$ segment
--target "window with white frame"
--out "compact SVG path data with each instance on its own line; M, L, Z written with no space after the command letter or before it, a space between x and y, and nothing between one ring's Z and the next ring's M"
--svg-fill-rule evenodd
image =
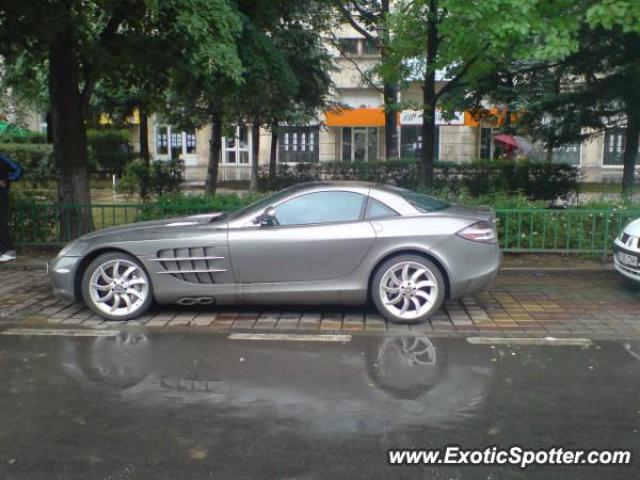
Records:
M236 127L233 136L226 137L223 139L224 153L222 160L225 164L247 165L251 164L251 147L252 143L251 130L247 125L241 125Z
M576 165L580 165L580 143L576 142L552 148L553 149L552 156L553 163L562 164Z
M194 133L186 133L185 137L186 139L186 153L189 154L195 154L197 150L196 145L197 147L197 143L196 134Z
M319 161L319 126L282 126L278 128L278 162L285 163L314 162Z
M178 158L185 155L195 155L197 151L196 132L188 132L177 130L173 130L172 126L158 126L156 130L156 151L159 156L170 156L173 158Z
M338 40L338 49L343 56L376 56L380 55L380 47L378 41L374 39L354 38L342 38Z
M605 131L603 161L603 166L622 166L624 162L623 161L624 153L626 145L626 138L625 129L621 128L612 128ZM640 151L640 145L639 147L639 153Z

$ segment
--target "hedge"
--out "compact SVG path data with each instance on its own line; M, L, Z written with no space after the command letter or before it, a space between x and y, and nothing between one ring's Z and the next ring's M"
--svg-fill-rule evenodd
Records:
M463 164L453 163L437 163L434 170L434 191L450 191L454 194L468 193L472 196L490 195L499 193L510 194L521 194L532 200L567 200L579 192L579 170L575 166L525 160L502 160L500 161L477 161ZM271 182L268 176L268 167L262 167L259 173L258 188L262 191L275 191L300 182L319 180L359 180L390 184L417 190L419 166L417 161L395 160L382 162L322 162L299 164L293 167L286 165L279 165L276 178Z
M53 148L51 144L9 143L0 143L0 153L6 155L20 164L24 170L24 176L22 181L26 181L30 183L35 187L43 184L47 181L55 178L55 166L53 154Z

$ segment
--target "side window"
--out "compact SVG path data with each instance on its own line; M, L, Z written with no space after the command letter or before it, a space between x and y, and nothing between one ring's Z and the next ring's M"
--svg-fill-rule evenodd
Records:
M379 201L369 197L366 210L365 217L366 220L397 216L398 213L386 205Z
M351 221L356 221L360 219L365 199L363 195L351 192L329 191L331 192L319 192L303 195L279 205L276 209L276 219L279 225L297 225L318 224Z

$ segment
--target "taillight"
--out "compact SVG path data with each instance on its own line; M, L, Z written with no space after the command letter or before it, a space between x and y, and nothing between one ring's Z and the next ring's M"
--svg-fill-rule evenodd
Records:
M487 222L483 221L479 221L463 229L457 233L458 236L467 240L476 242L493 244L497 243L497 238L494 226Z

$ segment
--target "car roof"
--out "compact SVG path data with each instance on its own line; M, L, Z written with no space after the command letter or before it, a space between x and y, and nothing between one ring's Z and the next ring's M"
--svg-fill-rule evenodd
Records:
M359 190L366 189L370 189L397 194L408 190L397 186L365 181L339 180L323 180L321 181L310 181L296 184L287 188L286 190L293 193L303 190L317 190L325 188L336 188L355 189Z
M363 181L339 180L327 180L325 181L313 181L301 183L291 186L283 191L287 193L289 197L307 194L325 190L345 190L364 195L368 195L392 208L399 213L404 215L417 213L417 209L404 199L402 194L408 190L395 186ZM286 201L284 198L280 201Z
M336 187L352 187L361 188L363 187L370 188L378 186L383 186L372 182L360 181L340 180L323 180L319 181L312 181L300 183L288 188L295 190L309 188Z
M410 190L393 185L364 181L342 180L323 180L321 181L312 181L300 183L289 187L285 190L291 193L296 193L307 190L311 191L325 189L323 188L338 189L352 189L361 192L364 190L368 190L382 192L390 194L399 195Z
M280 196L273 205L278 205L292 198L310 193L318 192L326 190L343 190L370 196L376 200L380 201L390 207L401 215L409 215L418 213L418 210L403 198L401 194L405 189L389 185L386 185L373 182L344 180L324 180L320 181L312 181L300 183L290 186L279 192ZM254 213L246 212L246 213L232 220L240 224Z

